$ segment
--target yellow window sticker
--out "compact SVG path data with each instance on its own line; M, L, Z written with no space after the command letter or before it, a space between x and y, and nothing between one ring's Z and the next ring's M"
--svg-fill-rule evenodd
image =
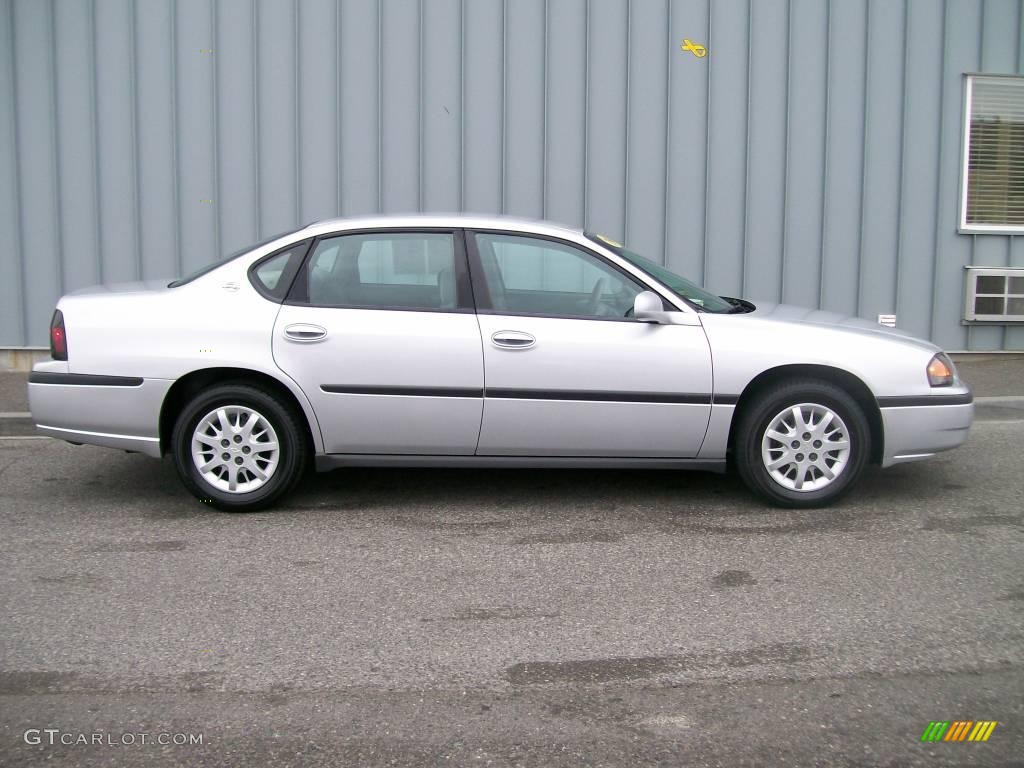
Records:
M601 234L597 234L596 237L602 241L614 247L621 248L624 246L622 244L606 236Z

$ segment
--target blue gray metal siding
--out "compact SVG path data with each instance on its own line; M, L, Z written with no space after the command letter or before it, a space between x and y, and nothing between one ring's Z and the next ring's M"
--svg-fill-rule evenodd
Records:
M895 311L901 326L954 350L1024 349L1024 328L962 327L963 265L1024 266L1024 237L957 234L965 72L1021 73L1022 9L1020 0L453 0L0 0L0 346L44 345L50 310L61 293L87 284L174 275L277 231L327 216L414 210L473 210L542 217L604 231L722 293L806 304L870 317ZM684 37L709 47L703 60L679 49Z

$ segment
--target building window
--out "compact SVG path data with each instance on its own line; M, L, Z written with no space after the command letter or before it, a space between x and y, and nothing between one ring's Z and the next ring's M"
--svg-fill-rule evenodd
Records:
M1024 232L1024 77L969 75L966 84L966 110L960 230L971 232Z
M1001 268L967 267L966 299L964 319L969 322L985 322L1006 324L1024 322L1024 268Z

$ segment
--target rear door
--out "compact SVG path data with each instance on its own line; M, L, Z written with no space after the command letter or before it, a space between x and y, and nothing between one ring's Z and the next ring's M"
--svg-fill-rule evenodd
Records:
M467 236L484 351L486 382L483 421L478 449L480 455L607 456L628 457L694 457L699 450L709 421L712 383L709 343L695 313L692 325L656 325L631 319L634 296L647 288L603 257L574 243L512 233L481 231Z
M313 245L278 316L272 337L276 364L300 385L315 409L328 453L377 454L473 454L477 443L482 411L483 367L480 333L474 311L461 230L377 230L320 237Z

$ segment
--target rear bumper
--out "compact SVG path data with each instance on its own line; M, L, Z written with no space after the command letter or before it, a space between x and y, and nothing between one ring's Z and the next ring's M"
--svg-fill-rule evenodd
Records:
M966 441L973 420L974 408L973 400L969 391L963 394L947 397L946 404L924 405L884 405L880 408L884 430L884 448L882 462L882 467L929 458L936 453L958 447Z
M50 365L43 363L35 367L29 378L28 393L30 410L39 433L67 441L135 451L156 457L160 457L159 422L160 408L174 380L84 375L55 371Z

